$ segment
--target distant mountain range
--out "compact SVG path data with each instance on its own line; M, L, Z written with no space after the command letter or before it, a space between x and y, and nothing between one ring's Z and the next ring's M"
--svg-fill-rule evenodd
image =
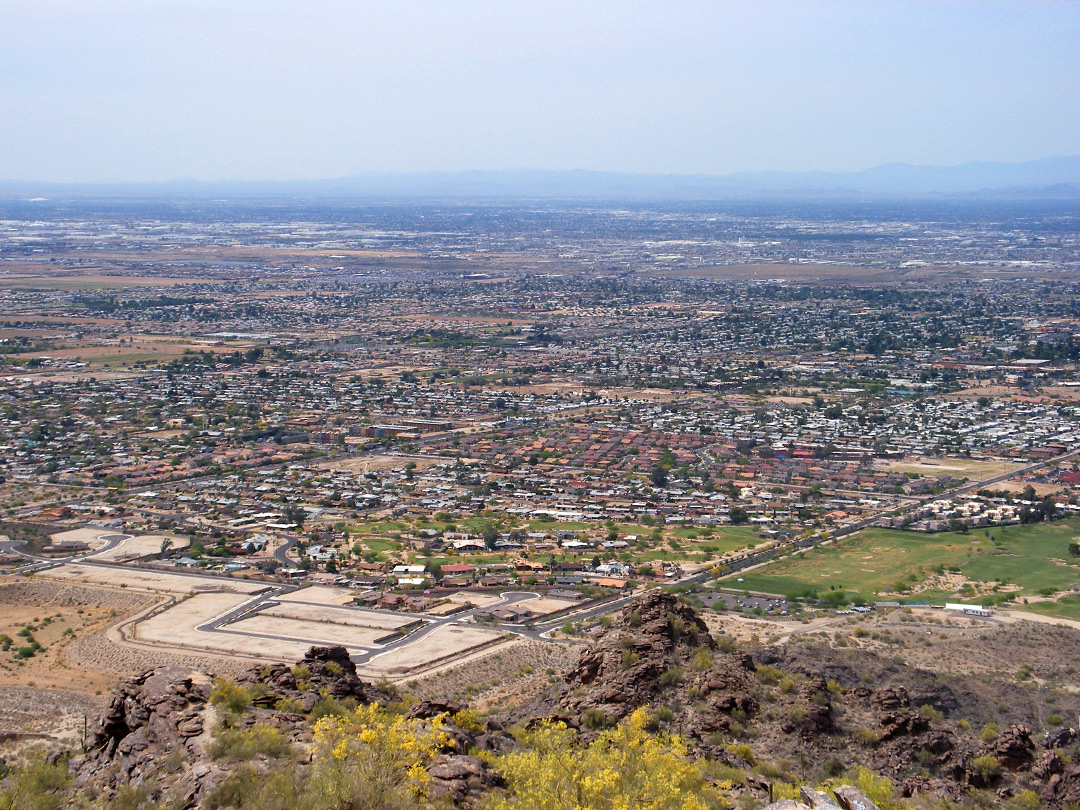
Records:
M1080 199L1080 155L1015 163L973 162L950 167L891 163L856 172L746 172L724 175L649 174L585 171L508 170L410 173L367 173L329 180L261 181L176 181L153 183L66 184L0 181L0 195L8 197L120 197L207 196L355 198L532 198L709 200L748 197L860 197L959 196L997 198Z

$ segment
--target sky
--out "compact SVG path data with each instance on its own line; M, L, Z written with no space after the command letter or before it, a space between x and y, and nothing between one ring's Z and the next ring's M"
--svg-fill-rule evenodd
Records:
M1080 0L1034 0L965 2L904 0L743 0L739 2L679 0L381 0L0 0L0 179L67 182L334 178L362 173L524 168L696 174L767 170L853 171L893 161L946 166L975 160L1018 161L1080 153Z

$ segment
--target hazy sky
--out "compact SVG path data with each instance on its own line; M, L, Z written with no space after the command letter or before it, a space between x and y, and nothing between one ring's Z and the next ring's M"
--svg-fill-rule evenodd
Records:
M0 178L69 181L115 180L317 178L373 171L527 168L706 173L767 169L855 170L894 160L948 165L971 160L1022 160L1080 152L1080 1L957 2L908 0L689 2L501 0L299 0L0 0Z

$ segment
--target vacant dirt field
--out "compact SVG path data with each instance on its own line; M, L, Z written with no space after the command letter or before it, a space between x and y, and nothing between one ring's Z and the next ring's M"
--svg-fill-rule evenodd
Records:
M197 626L236 607L247 599L247 595L234 593L201 593L182 601L165 611L135 624L131 632L133 641L144 644L161 645L167 648L222 654L277 661L292 661L301 659L311 643L247 637L235 626L224 628L225 632L196 631Z
M221 578L189 576L127 568L110 568L87 565L68 564L40 573L34 576L56 581L179 594L192 592L219 591L225 590L236 593L252 595L266 589L265 585Z
M264 616L274 616L301 620L311 622L325 622L382 631L394 631L417 622L415 618L410 616L397 616L354 608L342 608L326 607L296 603L286 603L270 607L259 613Z
M908 459L888 462L878 462L875 467L893 472L910 473L925 476L936 476L949 475L955 477L965 477L975 480L998 476L1023 467L1023 463L1008 461L987 461L958 458L944 458L931 460Z
M475 648L500 640L503 635L496 631L469 626L452 624L444 626L425 636L416 642L402 646L382 655L375 656L365 669L384 673L390 676L404 674L449 656L466 654Z
M495 594L476 592L459 592L450 594L447 598L450 602L463 605L470 604L476 607L484 607L498 603L503 601L501 597Z
M13 640L10 651L0 653L0 685L26 685L32 682L41 688L55 688L92 693L109 685L113 679L107 675L92 671L65 656L69 644L115 621L118 615L142 604L142 599L113 600L108 593L96 593L81 589L72 589L23 581L0 586L0 634ZM36 642L44 648L27 657L20 657L19 650Z
M112 549L93 555L93 559L101 561L118 562L128 561L159 554L166 535L143 535L126 539ZM181 536L167 535L172 542L172 550L176 552L187 548L190 543L190 538Z
M575 601L550 598L538 598L536 599L531 599L516 603L520 607L526 608L535 612L545 615L572 607L579 603Z
M343 459L337 459L319 463L318 468L330 470L343 470L354 473L375 472L394 469L403 469L410 463L414 464L417 470L421 470L436 466L445 466L451 463L444 459L431 459L420 457L402 456L372 455Z
M50 535L50 539L56 542L83 542L94 548L104 544L106 540L100 539L120 533L114 530L91 526L69 530Z
M276 597L277 602L293 602L318 605L341 606L349 603L356 597L354 592L344 588L329 586L312 586Z
M274 637L274 640L253 637L251 644L258 647L265 640L272 644L278 643L276 639L291 639L301 641L307 646L340 644L352 650L368 649L397 636L396 632L380 629L320 621L308 621L259 613L241 621L228 625L227 629L239 633L248 633Z

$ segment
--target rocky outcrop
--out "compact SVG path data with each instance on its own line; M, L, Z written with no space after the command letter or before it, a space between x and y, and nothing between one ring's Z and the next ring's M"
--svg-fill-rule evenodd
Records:
M710 652L716 647L707 627L689 606L671 594L655 590L624 608L619 617L597 642L582 654L576 666L565 678L567 688L554 713L580 716L587 711L600 712L610 720L622 719L636 707L649 704L667 687L680 685L697 650L703 648ZM716 677L702 681L715 705L738 705L740 699L730 693L730 679Z
M914 711L906 710L890 711L882 717L880 723L882 729L878 738L883 742L902 736L911 736L926 731L929 727L929 721Z
M189 671L171 667L137 673L123 679L115 691L100 719L93 728L87 744L88 753L72 764L84 780L99 781L107 787L114 787L121 782L138 781L176 750L184 753L186 759L197 758L199 739L206 730L205 710L210 691L209 678L197 677Z
M489 795L491 791L505 785L505 779L484 760L477 756L444 754L437 757L428 769L430 780L428 787L431 796L436 799L448 797L459 805L470 805Z
M1025 726L1019 725L1013 725L1008 729L1001 733L988 753L997 758L1001 765L1012 770L1016 770L1029 766L1034 759L1035 747L1031 739L1031 730Z
M352 698L361 703L380 702L388 697L360 679L346 648L339 646L311 647L300 662L292 666L279 663L250 669L236 678L237 683L245 685L260 684L268 689L267 693L255 700L256 704L268 707L273 706L283 698L295 699L303 712L309 712L325 693L336 699Z

